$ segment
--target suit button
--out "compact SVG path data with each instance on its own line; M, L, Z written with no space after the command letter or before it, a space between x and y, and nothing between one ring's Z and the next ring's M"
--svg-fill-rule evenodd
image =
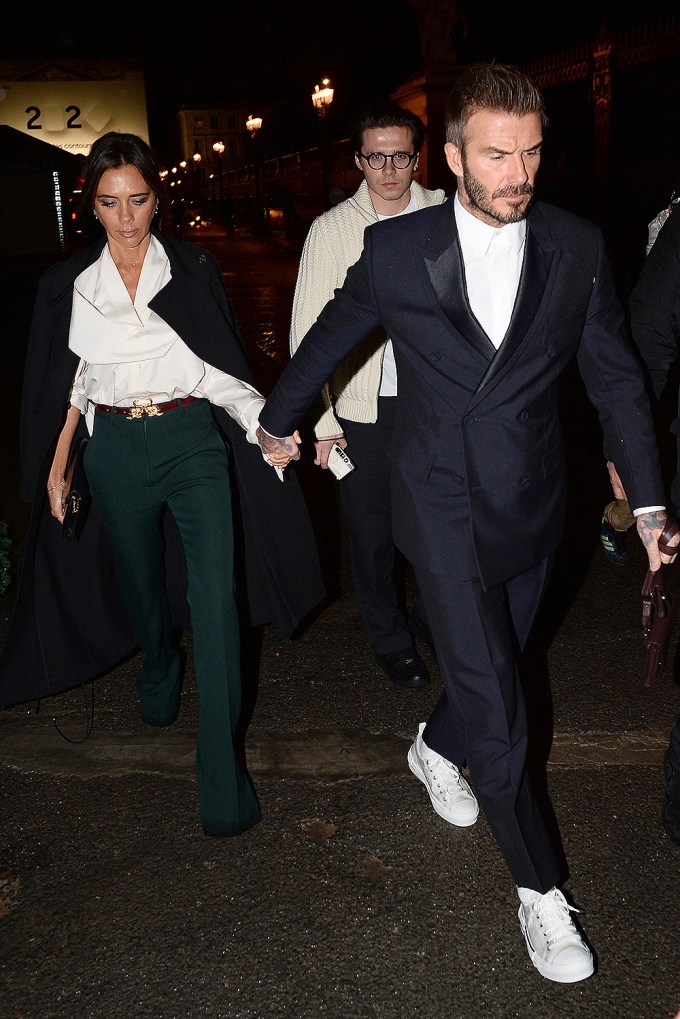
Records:
M545 353L547 358L551 358L555 357L556 353L556 349L554 348L548 348Z
M439 351L431 351L429 356L431 361L438 361L441 359L441 355Z
M529 412L525 410L520 416L520 421L525 422L529 420Z
M461 485L463 485L464 481L463 477L454 474L453 479L454 483Z
M474 416L466 416L463 420L464 425L469 425L474 424L475 420Z
M523 477L519 479L519 483L520 487L527 487L531 483L529 477Z

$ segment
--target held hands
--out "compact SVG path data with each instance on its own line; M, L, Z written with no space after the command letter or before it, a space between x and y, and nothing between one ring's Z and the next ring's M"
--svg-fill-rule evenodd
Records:
M274 467L284 468L293 460L301 459L299 446L301 442L300 435L297 429L292 436L284 438L278 438L270 436L258 425L256 435L263 455L269 464Z

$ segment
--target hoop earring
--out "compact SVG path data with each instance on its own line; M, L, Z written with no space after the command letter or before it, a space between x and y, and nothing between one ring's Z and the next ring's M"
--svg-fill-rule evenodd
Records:
M154 213L154 215L158 213L159 209L159 201L157 198Z

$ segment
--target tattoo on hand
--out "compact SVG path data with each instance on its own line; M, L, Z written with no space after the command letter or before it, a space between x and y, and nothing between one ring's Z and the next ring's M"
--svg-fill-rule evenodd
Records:
M662 530L665 525L667 517L666 511L658 511L641 514L637 519L638 533L645 547L649 547L655 540L652 530Z

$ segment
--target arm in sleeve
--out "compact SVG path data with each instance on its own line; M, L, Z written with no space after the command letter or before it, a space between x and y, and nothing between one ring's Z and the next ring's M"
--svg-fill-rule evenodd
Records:
M366 242L361 257L349 270L343 286L325 307L284 370L268 399L260 417L262 428L272 436L287 436L292 434L324 384L353 348L372 330L381 324L374 288L372 266L373 253L369 229L365 234Z
M202 381L196 390L213 404L223 408L245 431L248 442L255 444L259 443L256 436L260 413L265 403L265 397L253 386L206 364L206 372Z
M315 322L318 316L340 285L339 272L335 256L327 241L318 218L312 223L303 247L294 294L289 341L290 355L294 355L303 338ZM330 388L327 382L320 391L318 411L311 422L316 438L339 435L343 431L334 413Z
M597 410L604 438L605 459L613 461L619 474L631 506L636 508L664 504L664 493L649 396L641 363L630 338L606 253L602 233L598 231L594 277L577 355L578 364L589 398Z
M633 340L647 369L655 397L659 399L668 380L669 374L680 354L680 211L675 207L660 232L644 264L638 280L631 293L629 300L629 315Z

